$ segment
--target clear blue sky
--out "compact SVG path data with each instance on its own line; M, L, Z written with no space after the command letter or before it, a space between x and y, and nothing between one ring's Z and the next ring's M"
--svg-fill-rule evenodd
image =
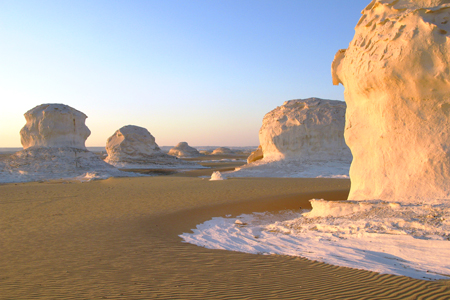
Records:
M287 100L312 97L343 100L343 87L332 86L330 67L336 51L347 47L352 38L361 10L371 1L353 0L269 0L52 0L0 0L0 138L0 147L21 147L19 132L25 123L23 115L26 111L42 103L61 103L69 105L89 115L86 123L92 133L86 142L87 146L104 146L107 138L122 126L131 124L147 128L155 137L160 146L173 145L185 140L191 145L210 145L235 146L258 145L258 132L264 115Z

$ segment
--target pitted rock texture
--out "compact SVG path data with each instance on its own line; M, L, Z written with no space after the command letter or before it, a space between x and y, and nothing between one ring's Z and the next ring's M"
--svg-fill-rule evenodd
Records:
M356 200L378 199L402 201L427 201L431 199L450 199L450 128L449 124L450 102L450 70L449 66L450 58L450 0L373 0L362 12L362 16L355 29L355 35L347 50L338 51L332 65L333 84L344 84L347 107L345 139L353 154L353 161L350 169L351 187L349 199Z
M277 160L286 159L328 161L351 161L351 155L349 150L345 143L343 134L344 132L345 114L346 106L344 102L335 100L327 100L316 98L310 98L308 99L302 99L286 101L283 105L278 107L265 115L259 133L259 138L262 151L265 160Z

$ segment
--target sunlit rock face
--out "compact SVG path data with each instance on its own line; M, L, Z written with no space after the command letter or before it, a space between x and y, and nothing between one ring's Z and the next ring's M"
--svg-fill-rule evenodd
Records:
M180 142L180 143L169 151L168 154L173 156L180 157L195 157L202 156L202 154L196 149L190 146L189 146L187 142Z
M261 144L256 150L251 153L247 159L247 163L249 164L256 161L261 159L263 158L263 154Z
M372 2L362 11L362 16L355 29L355 35L347 50L339 50L332 65L333 84L344 84L347 107L345 137L353 155L353 161L350 169L351 187L349 198L353 200L376 199L413 201L450 198L450 129L449 125L450 99L449 65L450 4L450 0L417 0L413 1L399 0L377 0Z
M24 115L26 119L26 125L20 130L21 142L24 149L32 147L69 147L81 149L86 149L85 142L91 132L85 124L87 116L81 112L67 105L61 104L42 104L26 112Z
M317 98L310 98L308 99L290 100L265 115L259 133L259 138L262 151L265 160L277 160L286 159L327 161L336 160L351 161L351 155L349 150L345 143L343 135L344 131L345 115L346 106L344 102L333 100L325 100Z

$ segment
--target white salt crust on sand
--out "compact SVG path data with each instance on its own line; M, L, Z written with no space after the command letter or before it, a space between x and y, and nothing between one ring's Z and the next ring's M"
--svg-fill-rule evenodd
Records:
M223 172L222 175L227 178L236 177L272 177L309 178L349 178L349 174L350 162L335 160L328 161L324 160L311 160L311 161L292 159L272 160L269 158L264 158L237 168L233 171L227 172Z
M286 211L275 214L269 213L254 213L250 215L241 215L235 218L226 218L218 217L197 226L192 233L185 233L179 236L186 242L212 249L220 249L257 254L272 254L298 256L331 264L387 274L400 275L427 280L450 279L450 205L440 202L423 205L377 201L359 202L312 200L313 210Z

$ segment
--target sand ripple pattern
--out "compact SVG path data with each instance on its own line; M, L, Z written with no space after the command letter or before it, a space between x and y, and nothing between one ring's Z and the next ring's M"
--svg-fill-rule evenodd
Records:
M0 185L0 300L30 299L285 299L450 299L450 283L443 281L431 282L334 266L295 257L272 255L265 256L219 250L212 250L181 242L178 234L222 212L245 213L248 201L232 202L226 199L237 199L240 194L259 196L272 193L293 193L304 181L290 180L228 180L217 182L196 179L170 177L154 178L115 179L80 184L49 184L45 183ZM283 199L274 202L254 201L248 208L266 210L274 203L277 210ZM317 186L322 189L326 185L337 188L332 181L306 181L308 187Z

